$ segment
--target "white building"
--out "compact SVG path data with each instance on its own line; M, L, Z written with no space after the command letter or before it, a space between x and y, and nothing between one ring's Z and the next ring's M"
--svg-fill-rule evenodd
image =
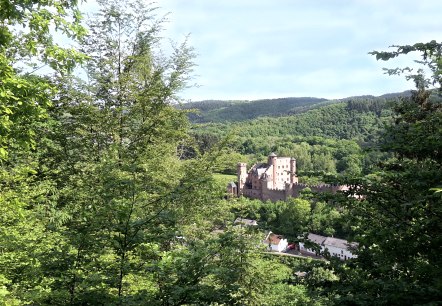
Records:
M267 245L269 249L269 251L272 251L281 252L287 249L288 244L287 239L283 239L282 236L278 235L275 234L270 231L266 236L265 240L262 242Z
M330 237L327 237L310 233L309 232L308 239L309 241L316 244L320 247L320 253L321 255L328 252L331 256L339 257L342 260L346 260L350 258L355 258L358 256L351 253L351 249L354 249L359 244L355 243L348 243L347 240ZM306 247L304 243L300 241L299 246L301 252L305 252L311 254L316 254L316 251L314 249Z
M234 224L236 225L253 226L257 226L258 224L256 220L251 219L247 219L238 217L239 218L235 219Z

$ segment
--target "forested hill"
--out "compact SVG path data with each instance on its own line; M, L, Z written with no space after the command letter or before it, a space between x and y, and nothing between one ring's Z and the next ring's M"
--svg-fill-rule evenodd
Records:
M291 97L274 99L246 100L206 100L202 101L185 103L180 105L179 108L189 110L196 110L189 114L189 118L193 123L224 122L237 122L254 119L260 117L275 117L291 115L301 113L327 105L351 100L354 101L393 98L401 96L408 96L410 92L404 92L400 93L390 93L377 97L369 95L350 97L337 100L328 100L323 98L305 97Z
M265 99L249 101L247 100L233 100L229 101L219 100L209 100L182 104L179 108L186 109L195 109L196 113L190 113L189 117L191 121L196 123L215 122L235 122L253 119L258 117L269 116L279 116L302 112L311 109L319 104L326 103L328 99L305 97L298 97L296 98Z
M240 122L218 122L195 124L193 128L193 133L201 151L206 151L223 139L233 136L232 144L241 156L232 157L232 163L222 171L229 173L235 173L235 161L242 160L252 163L262 159L271 152L276 152L283 156L296 156L298 167L298 172L303 182L307 182L308 172L312 172L315 179L319 178L319 172L334 173L350 173L354 174L369 173L373 165L387 156L375 153L364 154L363 148L372 147L378 142L386 126L392 123L392 103L398 100L381 98L369 99L357 98L343 102L338 102L320 107L298 114L276 117L262 117Z
M251 140L255 139L260 142L263 142L263 138L270 137L286 137L301 136L305 137L316 136L328 138L354 140L361 143L374 141L378 134L378 131L383 128L384 122L390 118L391 110L390 100L377 98L375 99L367 99L353 100L345 102L338 102L313 109L300 114L277 117L263 117L242 122L230 123L206 123L199 126L195 127L195 131L201 131L201 133L208 134L226 135L229 131L235 131L235 135Z

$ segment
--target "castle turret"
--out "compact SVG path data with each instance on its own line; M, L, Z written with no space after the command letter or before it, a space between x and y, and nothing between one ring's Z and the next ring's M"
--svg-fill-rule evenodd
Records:
M238 184L237 186L238 196L242 195L243 189L246 181L247 175L247 164L245 163L238 163L237 166L237 176Z
M227 185L227 191L228 195L234 197L238 196L238 192L237 185L233 182L229 182Z
M273 189L276 189L277 181L277 176L276 172L277 166L277 156L276 154L272 152L269 156L268 159L268 164L273 166L272 178L273 184Z
M291 184L298 183L298 178L296 174L296 160L295 158L291 158L290 161L290 182Z

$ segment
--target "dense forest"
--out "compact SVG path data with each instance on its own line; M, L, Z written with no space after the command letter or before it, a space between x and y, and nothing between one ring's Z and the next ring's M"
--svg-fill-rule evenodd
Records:
M410 96L410 91L386 94L378 97L368 95L352 97L336 100L329 100L321 98L314 98L310 97L298 98L292 97L288 98L268 99L255 100L251 101L230 100L210 100L194 102L189 102L178 105L179 108L185 110L193 110L189 114L190 121L194 123L221 122L232 122L243 121L253 119L260 117L276 117L295 114L304 112L330 104L349 101L372 100L382 100Z
M298 174L302 181L309 182L316 181L327 174L354 174L369 173L374 166L381 161L389 158L389 154L375 149L385 127L392 122L392 106L397 99L371 98L373 99L355 99L323 106L303 113L280 117L266 117L234 123L216 123L194 124L192 130L200 151L210 150L213 145L226 138L230 139L229 143L235 153L232 154L231 163L226 162L223 172L234 174L236 165L233 161L242 161L252 163L265 160L267 155L271 152L277 152L282 156L291 156L297 158Z
M186 110L193 110L189 115L189 119L193 122L228 122L242 121L264 116L277 116L287 114L299 113L319 106L326 102L326 99L314 98L309 98L291 98L265 99L253 101L207 101L191 102L179 105L179 108Z
M430 72L391 69L390 74L406 73L405 77L415 82L415 90L399 95L353 97L340 101L311 98L294 98L253 101L207 101L185 105L178 96L191 78L195 53L186 41L172 44L165 52L161 31L164 20L156 17L155 8L140 1L99 0L99 13L83 19L75 1L0 1L0 305L438 305L442 303L442 164L442 44L434 41L394 47L392 52L371 52L378 60L390 60L412 52L421 55L421 63ZM300 181L305 183L338 182L349 186L349 190L334 195L313 193L307 188L298 198L274 202L227 197L224 183L217 179L220 173L234 174L237 161L260 162L273 150L282 156L296 156ZM322 260L269 253L262 241L266 229L284 235L291 242L305 242L309 232L358 241L357 258L343 261L325 254ZM74 48L58 45L54 30L74 41ZM237 217L258 220L258 227L238 226L233 222ZM45 65L52 68L52 74L38 74ZM74 73L76 67L82 70L81 77Z

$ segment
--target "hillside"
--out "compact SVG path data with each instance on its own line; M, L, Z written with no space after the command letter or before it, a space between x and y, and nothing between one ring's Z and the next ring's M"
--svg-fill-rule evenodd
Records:
M232 100L234 101L212 100L187 103L180 106L181 109L192 109L197 112L189 114L190 120L195 123L220 122L237 122L267 116L278 116L299 113L310 109L327 101L326 99L305 97L297 98L262 99L262 100L247 101Z
M259 161L273 151L284 156L295 156L298 162L298 173L302 176L301 180L305 182L313 177L320 180L322 173L368 173L377 161L384 159L385 155L374 152L364 154L364 148L371 147L380 139L386 125L390 124L392 111L390 99L377 98L371 99L355 98L346 102L336 102L332 104L323 105L301 113L277 117L262 117L241 122L206 123L194 125L193 134L199 145L199 151L205 151L209 149L219 141L229 135L233 136L233 146L235 151L243 156L232 156L232 161L226 164L224 173L234 173L236 162L242 160L250 162Z
M269 137L274 138L300 136L307 137L318 136L328 138L354 140L360 143L373 141L379 131L383 126L391 111L390 103L384 99L359 100L358 101L338 102L328 105L323 105L302 113L289 115L278 117L262 117L242 122L230 123L206 123L195 126L196 133L214 133L220 136L232 132L238 137L251 140L256 140L262 142L263 138Z
M194 110L189 115L189 119L194 123L209 123L238 122L264 117L276 117L292 115L303 113L310 110L341 102L354 101L381 100L397 98L397 97L410 95L409 91L385 94L378 97L371 95L354 96L336 100L328 100L323 98L305 97L292 97L273 99L247 100L207 100L187 103L179 105L179 109Z

